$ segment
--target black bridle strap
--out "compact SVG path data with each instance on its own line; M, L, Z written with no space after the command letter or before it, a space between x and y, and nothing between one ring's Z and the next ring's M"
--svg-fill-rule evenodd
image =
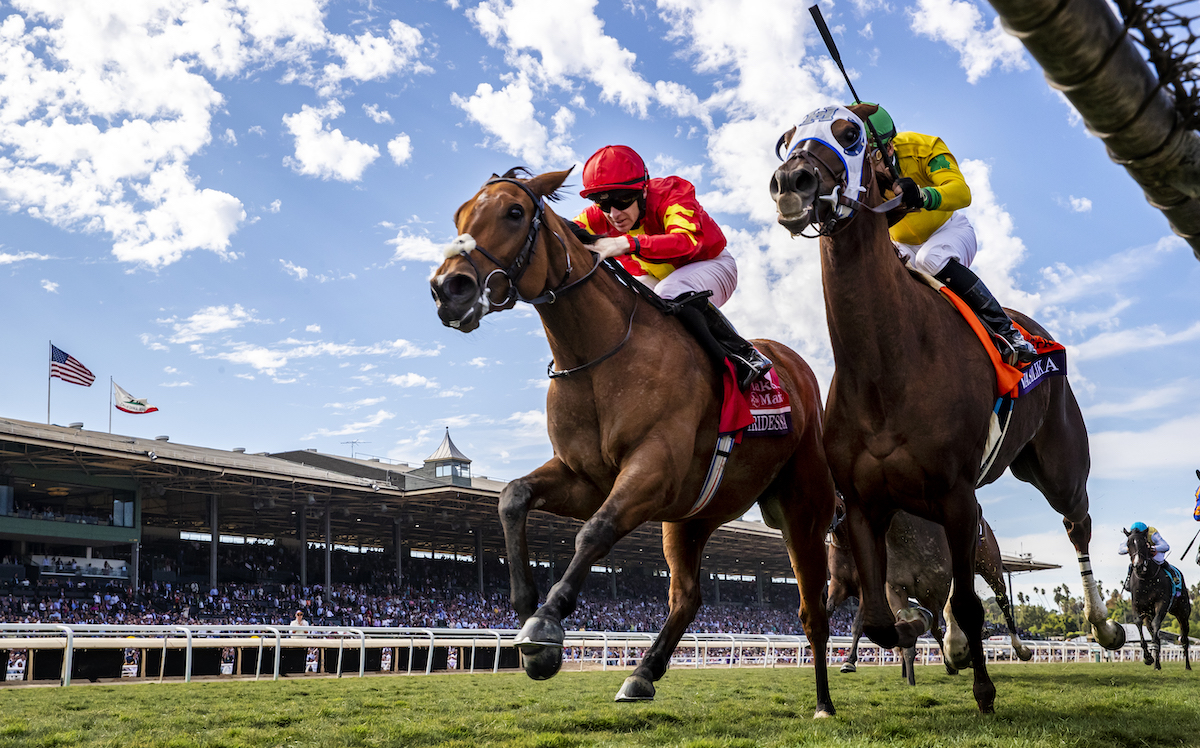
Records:
M638 300L635 295L630 312L627 331L623 339L612 349L599 357L579 366L563 370L555 370L553 360L547 367L547 374L549 378L554 379L565 377L592 367L610 358L621 350L631 337L634 319L638 305Z

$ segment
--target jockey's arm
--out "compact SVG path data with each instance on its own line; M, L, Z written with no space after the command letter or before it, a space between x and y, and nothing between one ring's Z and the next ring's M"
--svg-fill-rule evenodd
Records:
M1170 549L1170 547L1166 540L1156 531L1151 538L1152 549L1157 553L1166 554Z
M971 191L953 155L947 151L943 151L929 159L926 165L926 180L932 182L934 186L922 188L927 197L928 210L954 211L969 206L972 200Z
M688 259L698 254L705 243L705 238L695 218L695 210L685 204L673 203L666 206L662 221L665 233L652 235L648 234L629 237L630 245L637 243L636 253L647 260L658 262L672 262Z

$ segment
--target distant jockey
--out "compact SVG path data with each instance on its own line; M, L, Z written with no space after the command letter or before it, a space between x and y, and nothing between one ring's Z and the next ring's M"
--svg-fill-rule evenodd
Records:
M738 284L736 259L726 250L726 240L720 228L697 201L693 184L677 176L651 179L642 159L633 149L622 145L609 145L595 152L584 165L582 195L594 203L573 220L590 233L603 237L592 246L602 259L616 257L630 273L665 299L680 299L679 319L713 358L721 362L727 356L735 366L740 386L743 390L773 367L771 362L740 336L718 308L728 300ZM695 303L687 303L688 296L711 291L711 303L698 298Z
M999 336L1011 347L1010 364L1031 362L1038 352L1023 336L985 285L969 268L976 254L977 243L973 226L959 210L971 204L971 192L951 152L940 138L913 132L898 132L891 117L881 106L868 118L880 141L872 155L876 162L886 158L899 176L890 193L902 195L904 205L913 211L890 228L891 236L903 258L916 269L936 278L947 286L971 308L990 331Z
M1153 527L1148 527L1144 522L1135 522L1130 528L1130 532L1142 532L1146 534L1151 550L1154 551L1154 561L1160 565L1165 564L1165 554L1170 550L1170 546L1161 535L1157 529ZM1122 555L1128 555L1128 545L1123 543L1117 552Z

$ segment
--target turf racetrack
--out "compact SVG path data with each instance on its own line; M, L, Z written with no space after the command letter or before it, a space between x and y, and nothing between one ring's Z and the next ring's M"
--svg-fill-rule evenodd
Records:
M288 678L279 682L217 681L191 683L94 685L0 689L0 748L67 746L262 747L339 746L686 746L693 748L724 746L1098 746L1200 746L1200 672L1185 672L1181 663L1170 663L1160 674L1139 663L998 665L989 669L998 689L997 714L984 717L976 714L969 673L948 677L941 666L918 666L916 688L902 684L898 666L862 667L857 674L829 673L837 717L813 721L812 669L671 670L661 683L654 703L615 704L611 700L628 672L562 673L551 681L535 682L518 673L344 678Z

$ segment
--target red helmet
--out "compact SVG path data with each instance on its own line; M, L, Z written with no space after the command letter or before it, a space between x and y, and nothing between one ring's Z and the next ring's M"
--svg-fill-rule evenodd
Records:
M609 145L599 150L589 158L584 166L582 174L583 188L579 195L586 198L593 194L607 191L641 189L649 179L643 159L631 148L623 145Z

